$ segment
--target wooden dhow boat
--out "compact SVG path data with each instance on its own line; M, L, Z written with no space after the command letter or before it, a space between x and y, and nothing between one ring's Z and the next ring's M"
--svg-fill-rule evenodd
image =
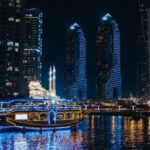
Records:
M10 107L12 108L7 108L7 112L5 109L4 113L0 114L0 131L10 130L14 131L17 130L21 131L36 130L40 131L49 130L57 130L68 129L72 128L76 125L83 119L86 114L87 113L83 113L81 107L77 105L72 105L68 104L70 105L35 105L37 106L29 105L15 105Z

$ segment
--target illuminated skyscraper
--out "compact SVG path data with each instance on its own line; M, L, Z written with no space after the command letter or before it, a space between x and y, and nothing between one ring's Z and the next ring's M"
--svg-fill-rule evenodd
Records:
M116 22L112 17L110 14L106 14L106 15L102 17L100 24L98 28L97 39L96 43L97 47L97 57L96 72L97 70L96 77L96 88L97 98L100 99L108 99L121 98L122 96L122 82L121 75L120 56L120 33L118 28L118 24Z
M24 28L24 24L25 4L25 0L0 0L0 98L13 98L22 97L23 95L23 88L22 90L23 81L22 68L23 68L22 64L23 56L23 52Z
M148 95L150 98L150 8L148 8L147 11L147 17L148 15L147 20L148 20L147 23L148 31L147 29L148 37L148 51L149 55L148 53L149 59L148 57L149 64L149 68L148 66L149 70L148 68L149 76L149 87L148 85L149 89L148 92L149 90Z
M28 83L31 81L37 81L41 82L41 68L42 64L41 64L42 46L42 12L38 9L30 9L26 11L25 20L25 34L24 51L24 58L23 62L24 66L24 78Z
M65 98L69 99L71 98L75 98L86 99L87 97L87 88L86 69L86 40L83 32L79 25L76 23L74 23L70 28L68 32L68 35L66 45L66 52L65 71Z

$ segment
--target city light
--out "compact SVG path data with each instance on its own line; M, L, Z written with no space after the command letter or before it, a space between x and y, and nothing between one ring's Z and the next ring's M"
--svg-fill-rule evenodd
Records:
M75 23L69 27L71 28L69 29L73 30L78 27L80 26L76 23Z
M92 1L72 0L0 0L0 150L106 150L125 150L131 149L150 150L150 44L150 0L131 0L119 1L111 0L107 1L101 0Z
M106 15L102 17L102 20L105 21L109 20L112 16L108 13Z

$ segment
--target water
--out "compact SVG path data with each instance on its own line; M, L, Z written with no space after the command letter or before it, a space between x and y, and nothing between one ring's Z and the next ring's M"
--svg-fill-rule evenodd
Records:
M14 132L0 133L0 150L132 150L150 150L150 117L147 117L139 119L133 119L132 117L112 116L88 116L78 125L76 129L72 130L56 131L55 132L49 131L41 132L43 133L37 132L24 132L26 133L18 132Z

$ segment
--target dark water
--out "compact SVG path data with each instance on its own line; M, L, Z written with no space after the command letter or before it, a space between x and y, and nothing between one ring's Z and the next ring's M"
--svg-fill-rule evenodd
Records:
M49 131L41 132L43 133L37 132L28 132L24 133L18 132L0 133L0 150L123 150L150 150L150 117L147 117L139 119L133 119L132 117L110 116L89 116L82 121L77 127L78 128L74 130L54 131L56 132Z

